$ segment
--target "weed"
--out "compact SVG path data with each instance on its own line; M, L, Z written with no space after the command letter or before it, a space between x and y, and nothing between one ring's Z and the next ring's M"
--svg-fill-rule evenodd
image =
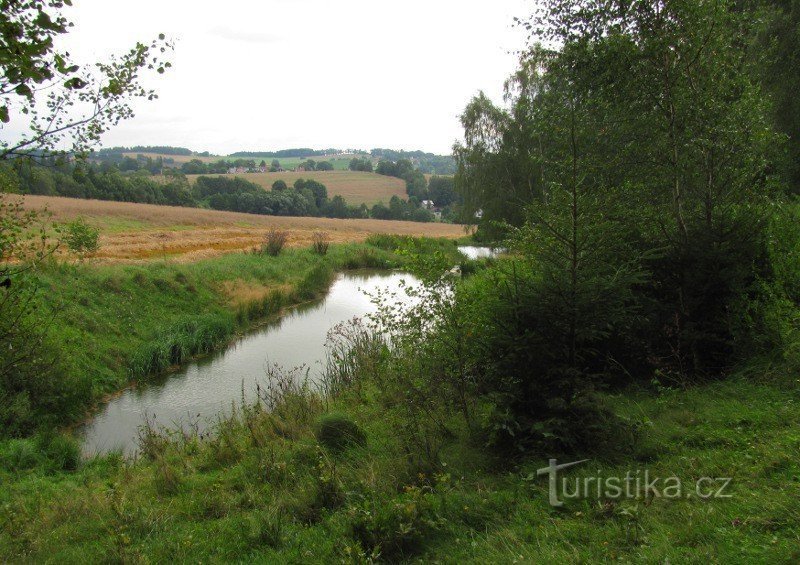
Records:
M266 232L261 248L261 253L273 256L278 256L281 252L288 240L289 234L287 231L278 229L273 227Z
M314 252L319 255L326 255L328 251L330 243L330 238L327 233L317 231L312 234L312 248Z

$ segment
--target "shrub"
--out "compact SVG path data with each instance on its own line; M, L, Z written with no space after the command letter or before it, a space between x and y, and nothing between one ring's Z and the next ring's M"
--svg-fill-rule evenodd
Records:
M275 228L271 228L266 234L261 249L261 253L266 253L272 256L278 256L288 240L288 232L286 231Z
M327 233L323 232L314 232L312 236L312 248L315 253L321 255L325 255L327 254L330 242L330 239Z
M397 562L420 551L423 540L437 527L430 499L431 495L423 487L405 487L404 493L398 498L388 501L372 501L350 510L351 519L350 534L368 554L379 554L386 561Z
M82 216L75 220L65 225L64 241L71 252L82 255L86 254L88 255L96 253L99 247L98 239L100 230L86 223Z
M320 417L317 422L316 437L320 444L333 451L340 451L348 447L356 445L363 446L366 444L366 436L362 429L354 422L345 415L338 413L329 413Z

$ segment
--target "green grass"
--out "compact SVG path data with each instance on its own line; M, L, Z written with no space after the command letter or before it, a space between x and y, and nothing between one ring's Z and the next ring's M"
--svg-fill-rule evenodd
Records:
M375 553L390 561L418 559L422 562L541 563L561 562L786 563L800 559L800 433L797 429L800 393L795 383L768 384L735 378L730 381L659 393L630 391L609 399L618 412L642 424L642 440L625 459L591 462L566 474L570 478L589 476L600 470L604 477L647 468L651 475L677 476L690 485L699 477L733 477L726 499L571 500L562 509L548 506L546 479L530 476L547 462L545 455L516 462L495 459L453 422L456 436L448 439L441 452L442 465L437 475L423 474L419 465L409 462L397 432L404 419L399 410L376 403L369 389L342 397L327 406L315 401L296 402L275 417L256 410L224 423L216 439L163 444L131 467L114 456L96 459L71 472L41 467L13 471L0 454L0 476L6 486L0 493L0 560L105 561L168 561L353 562ZM367 444L329 452L315 440L316 415L334 412L357 423L367 436Z

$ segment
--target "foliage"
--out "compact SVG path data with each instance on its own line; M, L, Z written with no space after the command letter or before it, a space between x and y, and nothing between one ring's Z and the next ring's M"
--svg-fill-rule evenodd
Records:
M21 114L29 121L31 133L14 142L5 141L0 144L0 160L57 149L65 141L71 141L73 153L82 153L98 142L102 134L120 121L132 117L131 99L156 99L156 93L140 84L140 73L149 69L163 74L171 65L163 56L172 47L163 34L149 44L138 43L124 55L96 65L96 74L71 62L68 54L55 49L55 39L67 32L71 24L60 10L71 2L28 0L22 2L5 0L2 4L3 18L0 27L4 48L0 64L2 71L0 82L0 121L6 123ZM44 109L39 101L42 91L47 93Z
M373 164L371 159L367 158L362 158L354 157L350 162L348 167L350 171L354 171L373 172Z
M63 238L69 250L74 253L81 255L90 255L96 253L99 248L98 238L99 236L99 229L88 224L84 218L80 217L65 225Z

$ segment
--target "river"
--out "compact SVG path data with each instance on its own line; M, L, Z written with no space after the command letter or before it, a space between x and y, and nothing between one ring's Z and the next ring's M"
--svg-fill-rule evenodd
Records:
M277 365L288 369L305 366L312 378L320 374L326 358L325 344L328 331L337 324L374 312L376 308L369 296L379 290L398 291L402 280L412 283L416 281L410 274L382 271L340 273L323 299L289 309L285 315L247 334L223 351L191 361L174 372L127 389L107 402L93 418L78 430L85 456L117 451L133 456L137 449L138 430L146 417L158 425L172 427L196 425L201 431L213 423L215 417L241 403L243 393L246 400L255 400L257 383L263 384L268 366ZM492 251L474 247L461 247L462 253L471 258L491 255ZM409 300L401 290L395 297L399 301Z

